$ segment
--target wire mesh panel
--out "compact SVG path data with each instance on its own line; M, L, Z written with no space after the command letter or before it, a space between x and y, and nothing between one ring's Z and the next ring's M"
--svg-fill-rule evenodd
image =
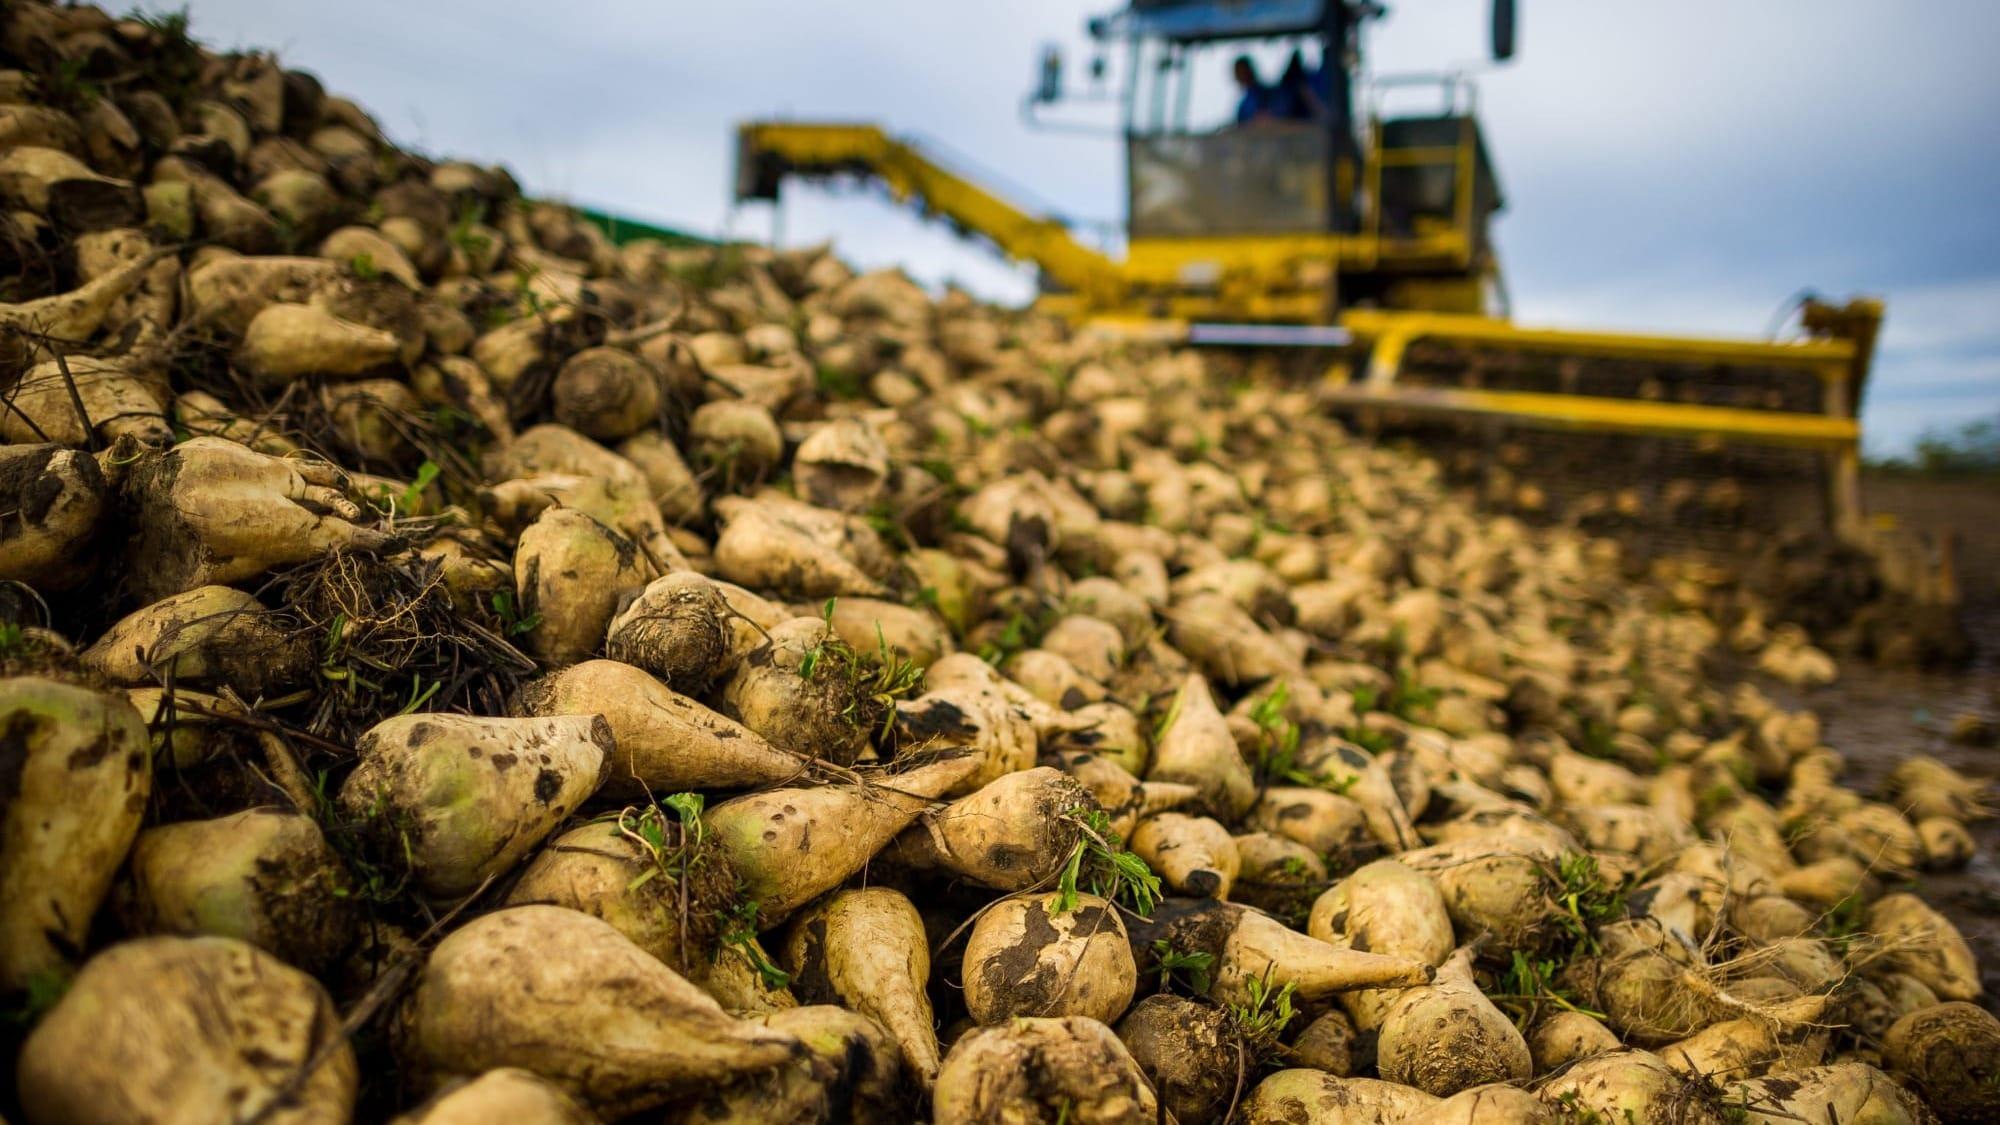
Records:
M1621 539L1644 553L1740 550L1774 536L1823 536L1831 528L1825 460L1811 451L1694 439L1536 429L1495 419L1446 419L1383 408L1364 412L1360 427L1386 437L1408 438L1436 458L1456 482L1477 489L1488 504L1535 522L1568 524Z
M1130 228L1135 237L1183 236L1324 231L1328 222L1327 135L1317 126L1262 123L1209 134L1169 135L1135 135L1128 137Z
M1452 342L1417 340L1404 355L1399 381L1412 386L1440 386L1566 394L1817 414L1825 409L1823 384L1813 371L1794 365L1776 366L1640 360L1607 356L1569 355L1467 346Z

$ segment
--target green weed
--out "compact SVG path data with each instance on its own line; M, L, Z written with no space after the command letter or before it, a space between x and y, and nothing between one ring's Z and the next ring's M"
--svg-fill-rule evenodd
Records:
M1290 980L1274 988L1267 972L1264 977L1251 978L1246 982L1249 998L1247 1003L1229 1006L1229 1015L1246 1046L1261 1061L1273 1060L1281 1051L1281 1036L1296 1014L1292 1001L1295 986Z
M23 1030L31 1027L60 1001L69 987L70 979L66 974L50 969L40 969L29 975L20 999L17 1004L0 1014L0 1024Z
M538 612L523 617L519 615L512 591L501 590L492 593L489 604L502 626L503 635L510 638L530 633L541 624L542 617Z
M434 461L426 459L419 467L412 481L404 490L400 498L402 509L406 511L415 509L422 494L438 477L441 471L440 466Z
M815 366L815 385L828 398L851 400L863 397L867 391L867 382L860 373L849 369L834 367L823 363Z
M1257 700L1248 715L1259 729L1257 773L1261 785L1285 784L1318 788L1345 795L1358 781L1360 776L1305 769L1297 763L1301 733L1299 727L1283 714L1289 701L1289 686L1281 681L1269 694Z
M1010 614L997 637L982 644L977 654L989 663L997 666L1016 653L1037 647L1043 637L1064 614L1064 606L1048 605L1036 611L1017 609Z
M774 990L789 987L791 975L773 964L757 940L759 903L755 900L743 900L725 912L725 926L719 939L724 946L736 946L751 963L766 987Z
M893 730L897 702L913 697L920 689L925 669L890 647L878 621L877 626L877 649L872 653L861 653L835 634L833 620L838 598L829 598L822 607L823 630L819 639L802 655L797 674L803 679L812 680L823 673L843 685L839 696L844 702L839 716L853 726L870 728L878 739L887 739Z
M1584 853L1567 853L1560 858L1556 871L1558 886L1555 922L1574 939L1576 949L1586 949L1593 954L1601 952L1593 932L1598 924L1623 916L1625 912L1625 897L1621 886L1615 886L1606 880L1595 858Z
M1605 1015L1577 1006L1573 993L1555 984L1563 965L1558 960L1533 958L1519 949L1512 951L1512 962L1488 998L1509 1015L1524 1032L1538 1020L1546 1008L1552 1006L1602 1019Z
M1053 914L1063 914L1076 909L1081 888L1109 901L1123 900L1140 916L1150 916L1161 897L1161 882L1142 858L1124 849L1122 839L1112 830L1109 815L1100 810L1077 807L1063 815L1082 832L1059 876L1057 896L1050 909Z
M1213 954L1202 952L1185 953L1174 950L1168 940L1160 939L1153 942L1154 971L1159 974L1159 990L1170 991L1176 980L1175 974L1184 974L1184 983L1188 990L1197 995L1205 995L1211 984L1211 974L1215 958Z

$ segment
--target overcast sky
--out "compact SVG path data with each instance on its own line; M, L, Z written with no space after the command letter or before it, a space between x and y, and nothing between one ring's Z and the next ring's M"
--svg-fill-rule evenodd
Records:
M2000 3L1993 0L1615 0L1524 0L1516 62L1480 78L1480 111L1509 205L1496 228L1519 321L1761 336L1782 304L1800 289L1884 295L1889 317L1864 421L1871 451L1897 452L1925 428L2000 413L2000 69ZM873 121L936 143L1031 201L1081 219L1119 219L1124 191L1117 146L1108 140L1032 132L1017 117L1042 42L1067 44L1074 77L1088 56L1081 23L1118 0L851 0L847 3L653 0L191 0L195 33L215 47L267 47L369 108L396 139L434 152L508 164L531 190L708 233L769 234L768 208L729 214L733 123L760 115ZM996 298L1025 298L1032 275L878 200L795 190L784 207L788 242L835 237L844 255L864 265L901 264L926 282L952 277ZM1370 65L1379 73L1480 64L1488 0L1390 0L1391 16L1369 34Z

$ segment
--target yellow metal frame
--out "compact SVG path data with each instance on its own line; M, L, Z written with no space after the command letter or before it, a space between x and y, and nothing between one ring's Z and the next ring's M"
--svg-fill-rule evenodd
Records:
M1475 149L1469 121L1458 145L1381 151L1379 122L1361 173L1373 199L1379 192L1382 166L1452 164L1458 171L1455 223L1442 230L1385 236L1376 208L1367 208L1361 232L1134 238L1122 263L1076 242L1059 221L1033 216L936 162L919 147L867 124L770 122L742 125L739 142L747 160L766 154L802 171L862 170L880 179L898 201L913 202L991 240L1007 257L1033 263L1067 291L1045 298L1040 308L1075 319L1104 315L1233 319L1312 324L1331 320L1330 297L1337 274L1388 273L1423 283L1415 296L1457 311L1476 301L1488 264L1478 260L1471 238Z
M1778 342L1709 339L1679 336L1524 328L1496 318L1350 309L1340 320L1359 342L1372 344L1367 375L1362 384L1327 386L1325 396L1333 403L1499 418L1536 427L1732 441L1813 449L1823 454L1828 464L1828 502L1837 533L1858 541L1863 534L1859 482L1859 424L1854 412L1882 311L1879 301L1861 299L1840 308L1809 303L1805 322L1816 331L1841 331L1845 335ZM1668 362L1678 364L1803 369L1817 376L1822 386L1821 413L1804 413L1576 395L1397 385L1407 348L1421 339L1559 356Z
M1198 262L1286 278L1297 278L1303 264L1340 266L1353 271L1376 271L1387 261L1410 268L1462 270L1469 255L1467 239L1461 231L1452 230L1405 238L1384 238L1378 235L1300 234L1133 238L1123 270L1128 279L1137 284L1167 286L1185 284L1180 275L1185 265Z
M1613 333L1527 328L1499 318L1428 313L1358 309L1345 312L1339 322L1359 338L1374 342L1369 375L1371 382L1392 383L1408 344L1423 339L1504 346L1510 350L1727 366L1794 366L1808 368L1828 383L1846 384L1858 356L1854 342L1844 339L1810 339L1781 342L1740 341L1653 334Z
M1359 232L1132 239L1123 263L1077 243L1059 221L1029 214L942 166L919 149L869 124L756 123L741 127L741 159L776 158L787 172L860 171L879 178L893 194L987 237L1007 256L1036 264L1066 291L1041 297L1036 307L1094 329L1163 340L1184 339L1190 322L1231 320L1307 324L1335 321L1332 298L1338 276L1369 275L1386 282L1394 309L1347 309L1336 319L1371 356L1364 383L1328 387L1328 402L1496 418L1532 426L1730 440L1816 449L1827 457L1837 529L1859 536L1858 425L1854 416L1882 312L1879 302L1859 300L1840 307L1810 303L1803 322L1814 338L1782 343L1524 328L1503 319L1467 314L1481 305L1484 283L1496 268L1486 247L1475 244L1477 137L1468 118L1455 144L1384 150L1379 119L1358 177L1369 201L1380 199L1384 168L1451 165L1456 171L1452 221L1441 229L1385 236L1379 206L1366 206ZM1808 414L1589 396L1403 386L1397 382L1408 347L1426 339L1507 351L1720 366L1805 368L1822 380L1822 411Z
M1859 426L1853 419L1813 414L1669 403L1579 395L1430 387L1404 387L1389 391L1367 384L1325 388L1325 398L1349 405L1368 405L1469 415L1538 420L1544 427L1674 437L1713 437L1828 451L1850 447L1859 439Z
M871 125L764 123L742 126L741 133L745 151L774 153L801 167L863 167L881 180L899 201L919 200L926 208L988 238L1008 257L1035 262L1056 282L1095 299L1112 299L1121 286L1118 264L1074 240L1060 221L1033 216L935 163L916 148Z
M1842 306L1808 304L1804 321L1811 330L1844 334L1775 342L1529 328L1499 318L1357 308L1343 313L1338 322L1369 355L1368 370L1361 382L1347 382L1345 363L1333 366L1320 397L1329 405L1489 418L1537 428L1688 438L1810 449L1822 454L1828 467L1828 503L1836 531L1858 541L1863 534L1858 478L1860 426L1852 408L1866 374L1882 309L1879 302L1863 298ZM1822 412L1807 413L1565 394L1404 385L1399 381L1408 347L1421 340L1564 357L1623 359L1693 365L1804 369L1819 378L1822 388ZM1084 330L1167 343L1185 341L1195 317L1148 318L1104 314L1084 320Z

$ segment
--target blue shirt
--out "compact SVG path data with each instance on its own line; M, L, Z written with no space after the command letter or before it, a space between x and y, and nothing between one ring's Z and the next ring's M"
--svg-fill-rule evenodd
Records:
M1269 110L1273 116L1286 120L1307 119L1311 117L1310 107L1301 89L1287 83L1272 90L1268 99Z
M1235 119L1237 124L1245 124L1270 111L1271 105L1271 90L1261 85L1254 85L1244 91L1237 106Z

